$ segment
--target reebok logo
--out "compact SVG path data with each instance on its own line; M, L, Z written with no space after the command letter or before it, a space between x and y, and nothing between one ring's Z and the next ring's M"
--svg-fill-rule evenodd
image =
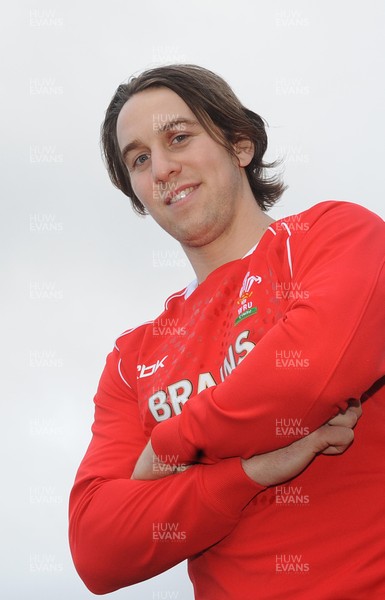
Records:
M164 368L164 362L168 356L169 355L165 355L161 360L156 360L158 361L154 364L147 366L143 364L144 365L137 365L137 370L139 371L138 378L140 378L147 377L153 375L160 367Z

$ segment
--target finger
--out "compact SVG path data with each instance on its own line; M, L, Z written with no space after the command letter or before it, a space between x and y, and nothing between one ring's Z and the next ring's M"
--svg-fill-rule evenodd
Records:
M357 416L359 419L362 415L362 404L360 400L351 400L349 403L349 408L354 411L357 415Z
M356 425L358 418L356 411L352 408L348 408L345 412L341 412L332 419L328 421L328 424L332 426L339 426L352 428Z
M349 427L354 427L359 419L362 415L362 407L360 401L350 401L348 409L345 412L341 412L328 422L329 425L335 425Z

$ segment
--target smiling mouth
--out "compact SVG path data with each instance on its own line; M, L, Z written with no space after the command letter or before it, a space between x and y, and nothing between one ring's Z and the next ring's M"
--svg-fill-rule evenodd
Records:
M189 187L184 189L179 192L179 193L172 196L169 199L167 204L171 205L176 203L185 198L199 186L191 186Z

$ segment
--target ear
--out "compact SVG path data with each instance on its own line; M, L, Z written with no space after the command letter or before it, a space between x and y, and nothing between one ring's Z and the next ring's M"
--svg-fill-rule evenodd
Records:
M240 167L245 167L249 165L254 155L254 145L252 141L248 139L242 139L237 142L234 146L234 150Z

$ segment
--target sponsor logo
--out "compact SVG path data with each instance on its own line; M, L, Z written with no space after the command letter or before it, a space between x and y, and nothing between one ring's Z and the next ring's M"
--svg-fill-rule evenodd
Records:
M233 344L230 344L227 351L222 364L219 369L219 377L209 372L198 373L198 380L193 382L188 379L181 379L169 385L163 389L159 389L149 397L148 402L149 410L156 421L160 422L172 417L173 413L177 415L181 413L183 406L193 394L199 393L203 390L213 386L216 386L219 380L224 381L249 353L254 348L255 344L247 338L251 332L247 330L240 333ZM159 361L155 364L144 368L152 370L149 372L144 371L144 377L156 372L152 369L158 365Z

